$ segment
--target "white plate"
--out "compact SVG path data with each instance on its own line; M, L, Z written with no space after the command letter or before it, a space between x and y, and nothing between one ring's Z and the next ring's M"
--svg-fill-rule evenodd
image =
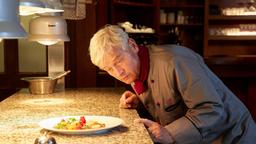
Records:
M123 120L119 118L115 117L105 116L85 116L85 119L88 121L95 120L101 123L104 123L106 127L93 129L75 130L63 130L54 128L54 126L58 123L63 119L67 119L71 117L74 118L78 119L81 117L79 116L64 116L66 117L62 117L52 118L46 119L39 122L40 127L41 127L48 130L55 132L66 134L87 134L100 133L112 128L116 127L122 124L123 124Z

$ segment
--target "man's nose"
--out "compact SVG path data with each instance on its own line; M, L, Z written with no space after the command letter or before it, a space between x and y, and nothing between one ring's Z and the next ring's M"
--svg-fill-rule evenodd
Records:
M122 76L124 71L123 68L116 66L113 67L113 68L115 72L115 73L118 77Z

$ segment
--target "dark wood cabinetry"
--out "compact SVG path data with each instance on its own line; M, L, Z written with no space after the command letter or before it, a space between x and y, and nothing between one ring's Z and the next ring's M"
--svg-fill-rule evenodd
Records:
M174 0L170 1L166 0L160 0L160 4L158 11L160 11L160 18L158 26L159 30L158 37L159 35L159 39L158 43L160 44L164 44L168 43L173 44L177 44L185 46L192 49L197 52L201 54L202 54L203 48L202 42L203 40L203 31L204 5L204 1L202 0L189 1L187 0ZM164 17L166 17L166 21L165 22Z
M129 36L135 39L139 44L143 44L156 43L157 39L156 33L157 35L158 31L158 21L157 21L159 18L157 6L158 6L158 0L142 0L138 1L132 0L110 0L110 22L108 23L114 24L118 24L126 22L130 22L133 26L134 29L141 29L142 27L146 27L151 28L155 30L155 33L134 32L128 32Z
M130 34L131 38L132 37L141 44L155 43L156 44L178 44L186 46L192 49L201 54L202 54L203 50L203 33L204 5L204 0L187 1L189 0L151 0L146 1L124 0L111 0L110 7L110 24L116 24L128 21L134 25L134 27L141 26L146 26L154 29L156 33L152 34L144 33Z
M248 4L246 1L238 0L229 4L229 5L223 1L206 0L205 7L205 29L204 52L204 56L207 57L225 56L232 57L248 57L248 55L251 57L256 54L255 43L256 38L252 31L256 32L256 25L256 15L247 15L242 13L243 5ZM248 6L244 7L245 8Z
M119 24L117 23L128 21L136 25L144 25L149 27L156 28L156 26L157 22L153 19L155 19L157 14L155 13L157 12L156 5L156 0L141 1L137 1L117 0L111 0L110 7L110 14L111 14L110 18L110 22L113 24Z
M227 85L245 104L251 112L254 118L256 119L256 108L254 105L256 101L255 99L256 87L255 88L256 82L256 53L255 44L256 36L255 34L256 30L255 25L256 27L256 19L255 15L246 14L244 13L250 11L251 2L246 0L237 0L233 1L223 0L218 1L214 0L205 0L205 10L204 33L204 50L203 55L207 63L210 67Z
M178 0L138 0L109 0L108 10L109 10L107 23L116 24L122 23L127 21L133 24L133 28L140 28L140 26L145 26L154 29L154 33L128 33L130 37L134 38L138 44L178 44L186 46L192 49L201 54L202 54L203 50L203 36L204 0L197 0L193 1L183 0L178 1ZM96 85L101 86L115 86L121 84L102 71L98 70L97 77L97 81L101 81ZM161 23L162 15L164 11L166 23ZM172 23L170 23L170 14L172 14ZM181 17L181 20L178 18Z

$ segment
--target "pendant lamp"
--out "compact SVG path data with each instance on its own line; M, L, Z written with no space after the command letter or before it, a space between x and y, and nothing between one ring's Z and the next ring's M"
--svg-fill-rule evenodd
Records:
M68 41L70 40L68 36L67 35L67 25L65 20L59 16L39 16L41 17L37 17L31 20L29 26L29 41L36 41L44 45L51 45L55 44L60 41Z
M26 37L27 34L26 33L22 26L20 25L19 16L19 1L17 0L0 0L0 39L14 39Z

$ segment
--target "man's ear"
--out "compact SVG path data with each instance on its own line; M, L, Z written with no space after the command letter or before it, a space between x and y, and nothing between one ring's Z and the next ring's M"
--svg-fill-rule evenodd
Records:
M137 44L134 39L130 38L128 40L129 47L130 46L132 51L136 53L139 51L139 48Z

